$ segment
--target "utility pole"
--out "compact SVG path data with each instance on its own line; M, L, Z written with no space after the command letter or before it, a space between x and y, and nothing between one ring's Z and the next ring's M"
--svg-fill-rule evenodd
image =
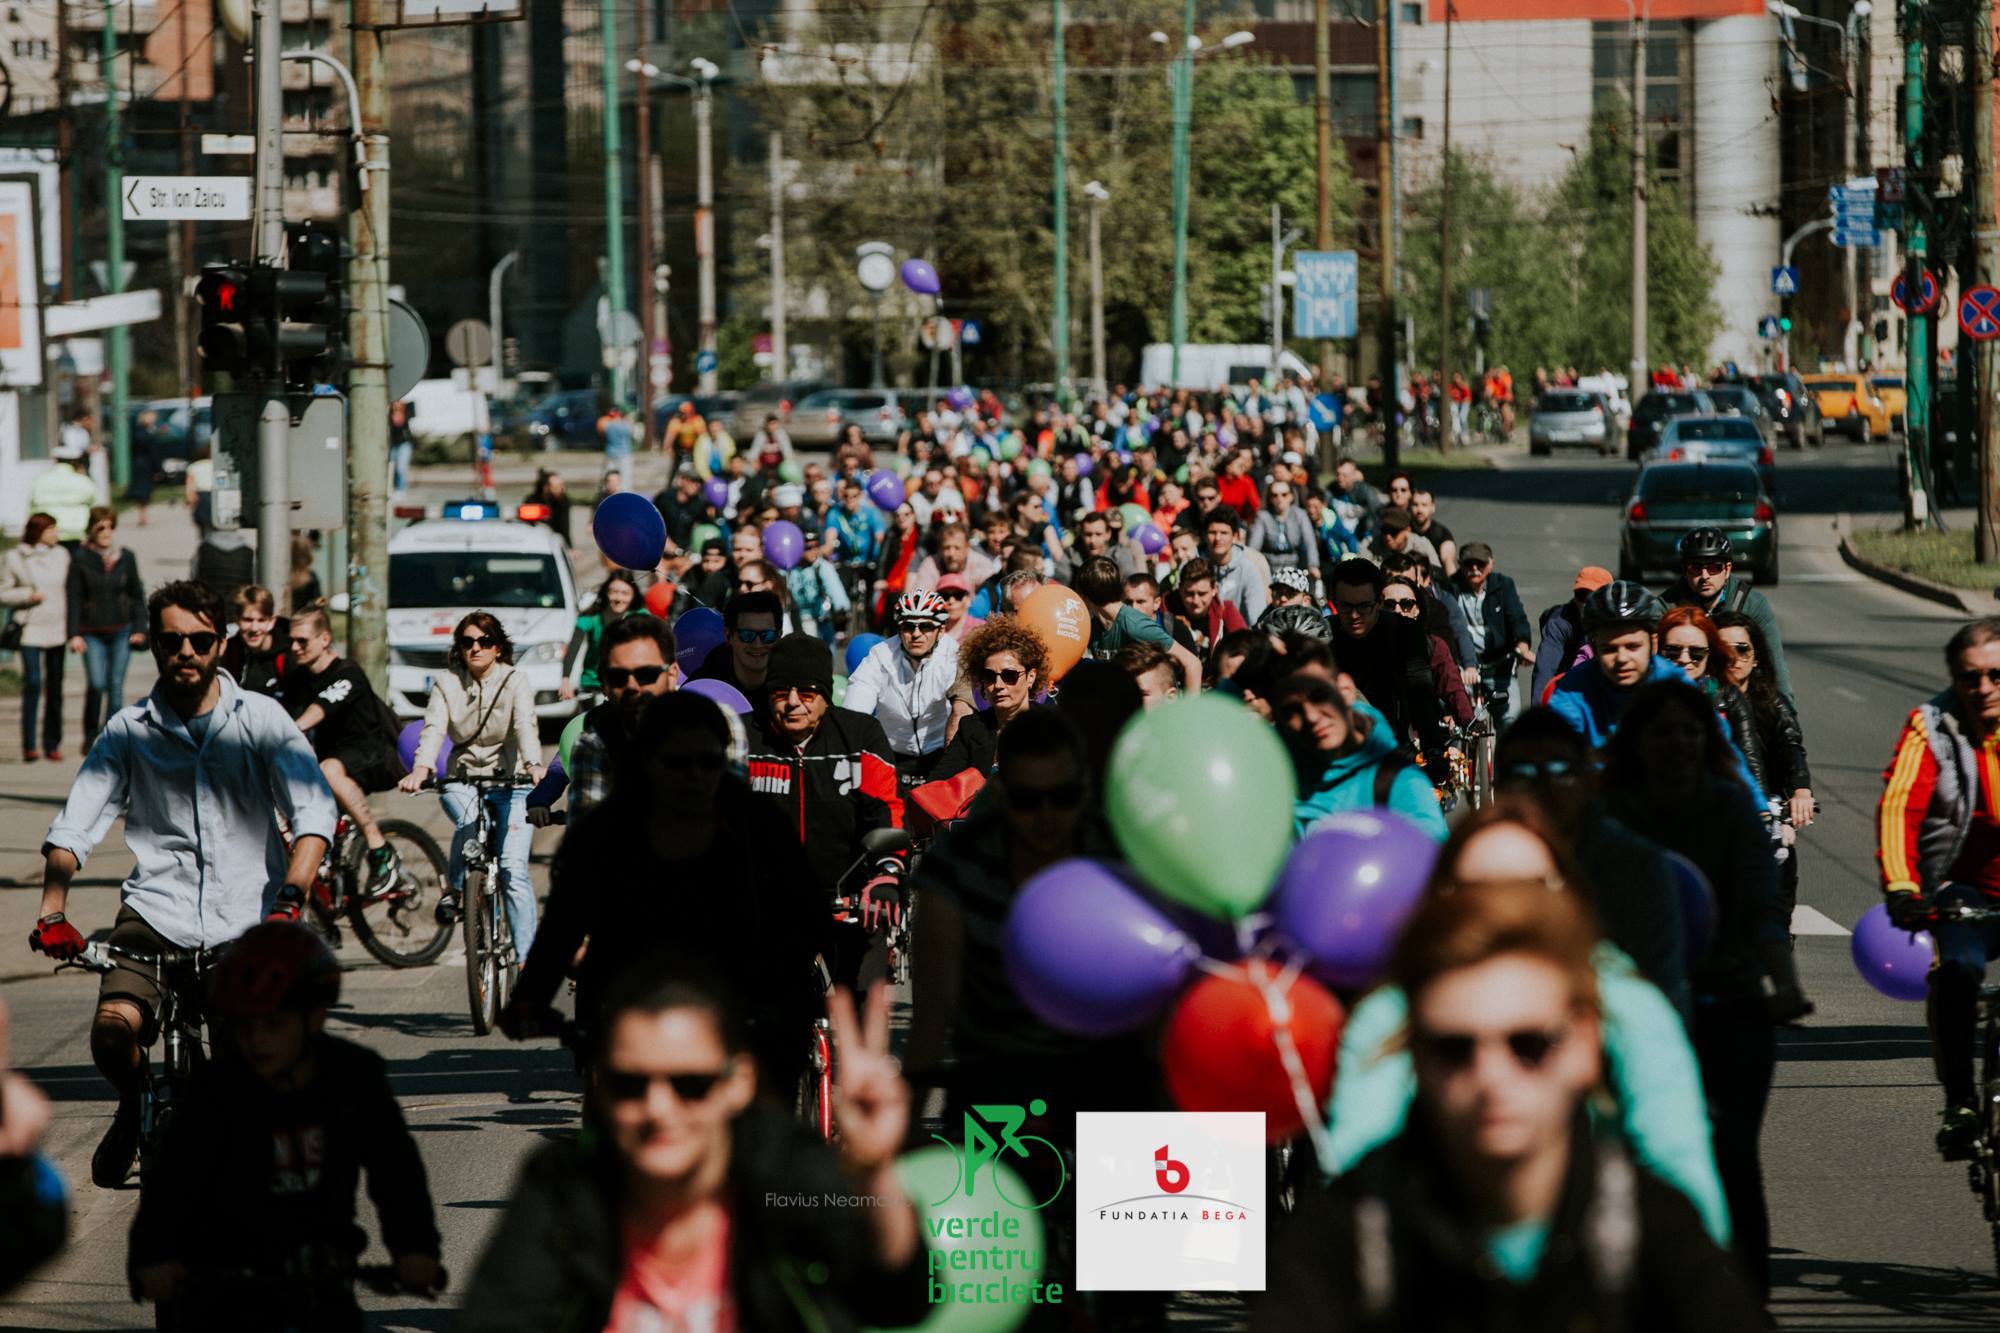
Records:
M781 130L773 130L769 137L770 241L771 245L771 341L773 381L782 384L789 376L789 368L786 325L787 315L783 191L783 135Z
M254 22L253 76L256 101L255 186L255 258L260 265L284 267L283 151L281 55L283 40L281 0L257 0ZM266 367L258 433L258 579L281 600L289 583L291 546L289 464L290 416L282 376L272 379Z
M389 283L390 221L389 85L381 0L349 0L348 58L361 111L360 131L368 158L359 207L350 210L347 285L352 305L349 322L352 363L349 375L348 526L348 656L363 670L378 693L387 694L388 494L390 486L387 292ZM501 338L498 274L508 261L502 260L489 284L496 349Z
M1332 190L1331 171L1333 148L1331 101L1330 0L1315 0L1315 109L1316 131L1316 212L1315 245L1318 250L1325 251L1332 249ZM1334 376L1334 345L1331 339L1321 339L1318 348L1319 390L1324 392Z
M1377 140L1380 364L1379 375L1382 386L1382 446L1385 466L1392 469L1400 465L1399 421L1400 401L1397 383L1397 317L1395 293L1395 265L1394 130L1390 89L1393 72L1392 0L1375 0L1375 27L1377 46Z
M2000 280L2000 262L1996 262L1996 247L2000 247L2000 218L1996 218L1994 134L1994 44L1992 0L1975 0L1968 32L1972 58L1967 63L1973 107L1973 134L1976 162L1972 185L1978 199L1974 234L1976 283L1990 285ZM1979 564L2000 563L2000 456L1996 456L1995 421L1995 346L1991 339L1973 342L1975 372L1978 509L1975 531L1975 556ZM1967 340L1961 339L1961 355Z
M490 271L488 283L490 342L491 347L490 360L494 386L493 393L496 398L501 398L504 373L503 347L504 343L503 322L504 275L519 259L520 251L511 251L496 262Z
M1053 347L1056 397L1059 404L1067 405L1071 400L1068 270L1068 220L1066 166L1067 144L1065 77L1065 13L1063 0L1052 0L1052 66L1053 164L1052 202L1054 237Z
M1452 369L1451 340L1454 314L1451 293L1451 205L1452 187L1451 134L1453 23L1453 0L1444 0L1445 10L1444 39L1444 69L1440 223L1440 313L1438 379L1435 395L1439 401L1439 447L1442 454L1450 454L1454 441L1453 406L1450 391Z
M617 0L599 0L602 56L602 140L604 161L606 332L617 332L627 307L623 225L622 175L624 166L620 130L617 19ZM607 348L614 353L611 401L621 409L632 410L633 401L623 348Z
M1101 208L1109 197L1108 191L1094 179L1082 187L1089 202L1089 240L1091 347L1091 369L1090 392L1093 399L1099 402L1109 401L1104 322L1101 247Z
M645 57L644 23L635 21L636 57L625 62L626 68L635 74L635 144L637 168L639 272L649 274L656 261L653 234L652 160L649 67ZM652 304L641 300L639 306L642 334L650 358L660 334L655 325ZM665 385L653 381L649 391L665 391Z
M1195 17L1194 0L1186 0L1181 45L1170 67L1172 102L1173 275L1170 316L1171 356L1170 375L1173 387L1179 387L1182 349L1187 337L1187 238L1189 222L1189 156Z
M1901 17L1905 59L1904 159L1907 187L1904 286L1913 298L1920 290L1928 256L1927 212L1934 195L1924 137L1924 101L1927 60L1924 0L1905 0ZM1929 523L1929 499L1925 485L1933 356L1928 317L1914 314L1906 322L1906 423L1903 466L1907 477L1905 524L1910 529ZM1978 87L1990 91L1990 79L1981 78ZM1990 183L1980 180L1978 188L1990 191Z
M1640 13L1634 0L1632 23L1631 120L1631 190L1632 204L1631 263L1632 267L1630 353L1628 400L1636 403L1648 381L1648 368L1651 363L1648 344L1648 167L1645 134L1645 105L1646 31L1650 12Z
M184 396L192 399L198 396L193 340L190 334L187 294L196 256L196 223L190 218L169 230L170 259L177 285L173 301L176 350L176 371ZM183 67L174 77L179 91L178 141L180 168L183 175L194 175L189 71ZM183 53L192 50L189 5L183 4L177 7L178 48Z
M108 2L102 12L101 62L105 96L105 152L107 259L106 286L109 295L125 291L125 257L123 215L123 160L122 121L118 103L115 5ZM114 492L122 491L130 481L130 440L128 412L130 333L126 326L116 326L107 332L108 368L111 380L111 402L109 418L111 481ZM126 0L128 14L133 0Z
M711 354L710 368L699 372L699 391L711 395L719 388L718 370L713 363L716 350L717 309L714 222L714 181L712 147L712 81L717 68L703 59L694 62L699 79L694 106L697 158L697 200L695 220L696 232L698 312L698 351ZM665 330L665 300L661 295L661 337L669 337ZM664 294L664 276L658 285Z

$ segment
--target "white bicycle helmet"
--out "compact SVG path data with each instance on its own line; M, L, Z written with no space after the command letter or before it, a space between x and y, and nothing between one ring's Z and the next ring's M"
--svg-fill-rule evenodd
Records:
M947 617L945 603L932 591L914 591L904 593L898 598L895 608L895 620L899 625L906 622L926 621L942 625Z

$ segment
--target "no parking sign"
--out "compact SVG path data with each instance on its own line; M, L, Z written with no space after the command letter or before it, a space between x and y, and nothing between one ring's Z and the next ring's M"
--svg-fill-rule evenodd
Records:
M1976 341L1990 340L2000 335L2000 288L1988 285L1979 285L1968 288L1962 295L1958 312L1960 327L1965 336Z

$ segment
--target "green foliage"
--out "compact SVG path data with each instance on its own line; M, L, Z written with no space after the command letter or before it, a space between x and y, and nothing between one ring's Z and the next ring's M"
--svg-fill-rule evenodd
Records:
M1598 110L1586 149L1541 200L1532 204L1481 159L1452 155L1453 365L1470 369L1472 346L1464 292L1485 286L1492 291L1493 313L1488 360L1509 365L1519 379L1535 365L1623 369L1630 361L1631 287L1631 169L1623 123L1615 104ZM1722 318L1710 295L1717 265L1673 188L1655 178L1650 187L1647 230L1649 362L1703 363ZM1416 363L1435 366L1439 348L1440 191L1435 181L1413 194L1404 213L1404 300L1416 323Z

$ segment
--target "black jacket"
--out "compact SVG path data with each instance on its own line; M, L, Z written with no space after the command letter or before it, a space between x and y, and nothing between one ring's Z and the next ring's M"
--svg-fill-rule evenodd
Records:
M230 635L225 641L221 665L247 690L276 697L281 691L282 681L290 666L289 654L284 649L289 637L289 619L279 616L272 632L272 649L263 653L252 654L240 634Z
M1252 1330L1338 1329L1346 1333L1571 1333L1748 1333L1765 1328L1762 1312L1726 1256L1707 1238L1690 1203L1635 1164L1621 1146L1593 1141L1579 1119L1569 1168L1538 1271L1524 1284L1508 1280L1485 1257L1483 1238L1467 1221L1470 1208L1442 1166L1443 1156L1415 1114L1410 1129L1364 1159L1329 1189L1307 1191L1292 1217L1276 1224L1271 1243L1268 1291L1252 1308Z
M759 1105L735 1121L730 1182L731 1250L729 1270L739 1326L745 1333L846 1332L863 1327L909 1327L930 1314L923 1245L900 1271L884 1272L867 1249L870 1232L855 1210L836 1202L854 1193L830 1148L775 1107ZM513 1199L481 1258L453 1327L464 1333L597 1333L606 1326L622 1268L618 1169L603 1149L594 1153L568 1139L543 1145L523 1166Z
M984 776L990 777L997 758L997 744L999 729L997 710L986 707L961 719L951 741L944 747L931 771L931 780L945 780L969 769L975 769Z
M1399 745L1431 753L1442 748L1443 737L1436 688L1432 675L1428 635L1422 624L1385 611L1379 615L1375 628L1362 638L1350 638L1337 630L1331 644L1340 668L1351 675L1364 698L1390 721Z
M1742 752L1752 776L1767 797L1772 794L1769 763L1753 708L1747 697L1736 687L1711 676L1701 683L1704 692L1708 693L1728 725L1731 738Z
M390 1254L436 1256L441 1252L424 1166L388 1082L385 1062L370 1050L337 1037L320 1037L317 1072L310 1085L294 1093L276 1093L235 1059L216 1059L203 1069L176 1109L132 1225L127 1269L176 1260L193 1269L222 1266L280 1275L307 1249L351 1263L368 1243L355 1219L356 1191L364 1168Z
M1812 782L1801 725L1795 707L1781 694L1776 694L1770 708L1755 710L1757 733L1767 774L1758 774L1767 796L1787 798L1796 790L1812 788Z
M802 752L766 725L752 733L749 775L751 787L774 801L803 844L820 888L830 897L860 856L861 835L880 828L903 827L903 810L892 752L880 722L872 716L829 705L817 731Z
M73 553L68 572L67 595L68 634L141 632L146 628L145 590L139 574L137 559L129 549L120 548L109 569L97 551L87 546L79 546Z
M1511 667L1517 645L1533 646L1529 625L1515 582L1506 574L1491 570L1484 585L1485 596L1481 606L1485 637L1480 652L1481 665L1489 670L1496 665ZM1460 577L1449 586L1448 595L1455 596L1468 590Z

